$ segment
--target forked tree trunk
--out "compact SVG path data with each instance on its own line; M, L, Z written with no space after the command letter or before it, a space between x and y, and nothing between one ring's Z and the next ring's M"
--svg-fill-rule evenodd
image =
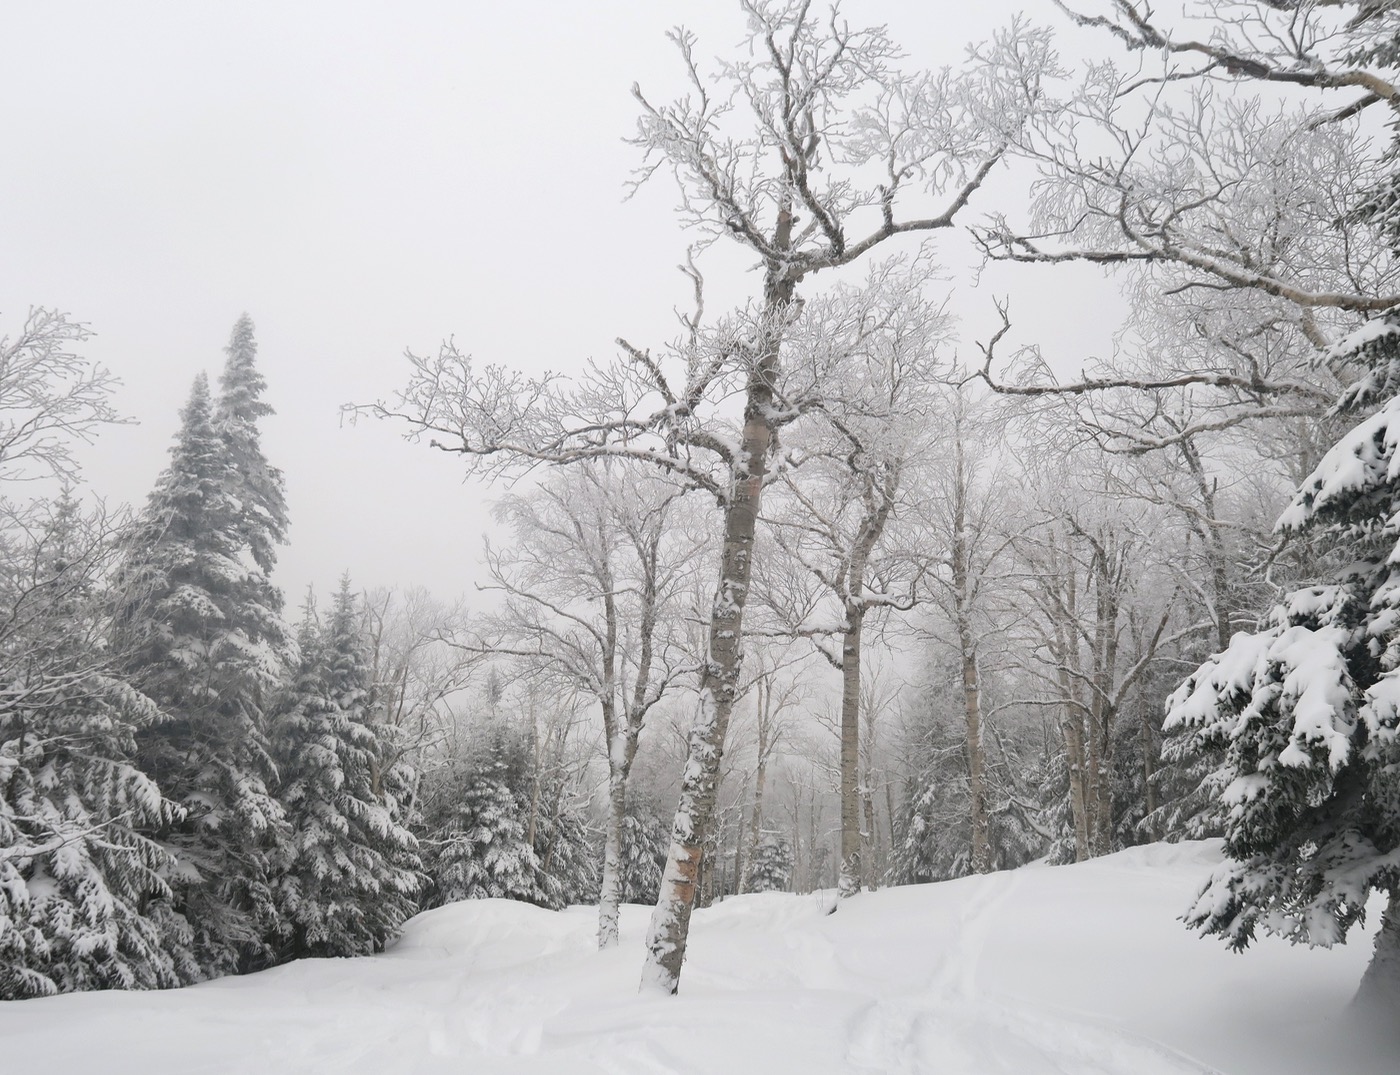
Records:
M747 384L743 434L734 466L725 516L720 575L712 608L707 657L702 668L700 687L701 711L689 735L689 751L658 901L649 926L641 990L675 994L678 985L706 840L713 825L718 779L728 725L738 691L742 653L743 615L749 591L757 518L773 435L773 393L782 339L794 293L794 280L773 271L766 285L761 335ZM791 221L780 221L780 247L786 247Z

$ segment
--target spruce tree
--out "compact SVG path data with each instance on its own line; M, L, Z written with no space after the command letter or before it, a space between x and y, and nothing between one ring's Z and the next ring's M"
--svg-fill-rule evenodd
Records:
M158 716L153 704L112 673L112 658L103 645L99 577L110 543L100 521L83 517L75 501L66 496L52 505L38 504L29 516L31 538L8 545L3 575L4 628L0 630L0 999L83 989L173 986L192 977L187 930L169 908L168 853L139 830L161 828L177 820L180 812L147 777L132 766L133 732Z
M629 810L624 818L622 830L622 864L619 901L623 903L648 904L654 903L658 894L668 848L669 831L665 822L653 813L640 811L629 802Z
M1368 893L1380 890L1388 900L1360 997L1393 1013L1400 1008L1400 666L1400 397L1400 323L1393 314L1374 319L1333 349L1332 359L1357 371L1335 412L1362 416L1303 483L1277 526L1285 534L1314 536L1331 552L1328 573L1284 596L1259 631L1236 634L1224 651L1208 659L1168 701L1168 726L1178 758L1222 750L1229 781L1221 794L1228 861L1201 892L1187 920L1204 932L1222 935L1236 949L1246 947L1259 929L1323 947L1343 941L1351 928L1364 920Z
M431 880L430 901L432 907L467 899L498 898L519 900L555 909L563 904L563 888L558 879L547 872L534 845L529 840L525 816L528 793L525 787L528 764L523 743L506 729L494 729L458 774L453 774L439 789L427 822L429 831L427 871Z
M750 890L756 893L774 891L789 891L791 886L793 861L791 846L786 839L778 835L768 835L762 841L756 851L750 874Z
M280 613L283 605L282 594L268 579L276 563L276 547L285 542L288 523L282 473L270 465L262 452L258 422L275 412L262 398L267 385L255 365L257 351L252 320L244 312L234 325L228 346L213 423L224 445L232 468L231 481L238 501L237 534L262 574L247 581L273 618ZM280 619L269 627L281 628Z
M170 458L143 511L124 564L117 637L133 680L158 706L164 719L138 736L140 766L185 812L183 822L158 834L179 861L171 877L177 906L192 927L200 965L206 975L245 970L267 963L270 938L281 930L271 885L284 866L286 827L280 806L269 791L275 772L264 729L264 708L283 681L287 644L279 594L268 578L273 546L281 536L280 478L258 451L255 422L267 410L259 401L262 383L251 366L251 327L243 319L235 330L216 423L205 376L197 377Z
M322 629L309 602L299 636L301 659L295 688L277 725L276 740L283 777L282 798L293 833L291 866L277 888L289 931L286 951L293 956L348 956L379 952L417 908L416 897L422 881L416 840L396 817L396 804L375 786L386 755L367 708L371 672L365 657L362 619L347 578L343 578L328 624Z

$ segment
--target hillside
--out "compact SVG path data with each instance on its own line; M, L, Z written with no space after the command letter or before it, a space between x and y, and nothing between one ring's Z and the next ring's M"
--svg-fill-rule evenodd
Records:
M373 958L303 961L255 975L169 992L72 995L0 1006L6 1072L141 1074L331 1072L341 1075L520 1072L719 1073L937 1072L1081 1075L1391 1073L1400 1055L1351 1031L1343 1012L1370 953L1365 937L1345 949L1317 952L1266 939L1243 956L1187 933L1175 919L1219 855L1213 843L1138 848L1075 867L1044 867L862 895L829 916L826 897L770 894L734 898L697 915L680 997L662 1000L635 995L647 908L625 908L622 949L601 955L592 949L596 918L589 907L554 913L503 901L466 902L419 915L389 953Z

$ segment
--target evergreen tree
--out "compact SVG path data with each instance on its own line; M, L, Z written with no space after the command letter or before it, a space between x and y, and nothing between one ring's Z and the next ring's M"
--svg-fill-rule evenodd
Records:
M1400 498L1400 326L1389 314L1366 325L1333 350L1333 359L1360 367L1360 374L1338 403L1337 412L1367 415L1328 452L1278 523L1285 533L1322 535L1332 551L1329 573L1286 595L1258 632L1237 634L1224 651L1208 659L1168 701L1168 729L1177 736L1179 756L1222 750L1230 780L1221 794L1228 861L1201 893L1187 919L1203 932L1221 934L1236 949L1248 945L1259 928L1314 945L1337 944L1364 917L1367 895L1377 889L1389 898L1362 994L1393 1012L1400 1007L1400 660L1400 552L1396 543Z
M267 580L276 563L276 546L285 542L288 523L281 472L268 463L261 448L258 420L275 412L262 398L267 385L255 365L257 349L252 320L245 312L233 326L213 422L226 449L232 470L230 477L238 504L237 533L262 574L246 581L267 610L279 615L283 604L282 594ZM280 628L280 621L273 621L268 629Z
M789 891L791 886L793 862L791 847L785 838L771 834L766 836L758 846L750 873L750 888L751 892Z
M375 787L385 752L368 712L370 670L365 657L362 620L347 577L343 578L328 625L321 630L309 601L299 636L301 659L296 684L275 733L283 780L281 797L292 829L292 859L287 873L279 880L278 893L289 932L286 950L293 956L346 956L379 952L414 911L422 880L416 840L397 820L395 803Z
M570 905L598 903L601 857L597 851L594 831L578 803L570 803L563 787L549 789L550 809L537 819L534 847L542 869L557 884L548 886L546 900L541 905L555 910Z
M66 496L53 506L39 504L26 520L34 537L10 544L0 585L5 607L0 638L0 999L81 989L173 986L192 977L187 930L169 908L168 853L139 830L169 826L180 814L148 777L132 767L133 732L158 716L151 702L112 674L110 654L103 649L98 576L110 544L104 528L81 516L76 502Z
M140 768L185 810L184 821L159 833L178 861L171 877L177 906L192 926L200 965L208 975L248 969L267 962L270 938L281 930L271 885L284 864L286 830L281 808L268 790L275 773L264 729L264 707L283 682L287 644L279 594L268 578L272 542L281 534L256 507L264 494L280 505L279 477L265 464L249 431L262 410L257 398L262 383L251 372L249 347L231 347L220 424L215 424L206 378L197 378L165 471L161 474L141 516L123 568L117 638L134 683L156 703L164 718L138 735ZM261 491L249 476L262 474L271 483Z
M911 884L950 879L975 872L972 855L971 794L965 722L930 700L906 730L904 750L908 766L903 803L897 815L889 876L894 884ZM1073 861L1073 832L1068 805L1068 774L1063 752L1037 760L1028 743L1020 743L988 723L983 773L987 819L987 866L993 869L1012 869L1046 852L1047 832L1060 834L1061 861Z
M515 899L554 909L563 904L563 885L547 871L528 836L525 817L528 795L525 785L528 770L527 753L519 739L502 728L493 731L460 773L449 778L438 790L429 820L430 837L427 868L431 881L430 904L435 906L466 899L495 898Z
M624 818L622 833L622 862L620 903L653 904L657 898L669 842L669 825L654 812L640 812L635 804L629 802L629 809Z

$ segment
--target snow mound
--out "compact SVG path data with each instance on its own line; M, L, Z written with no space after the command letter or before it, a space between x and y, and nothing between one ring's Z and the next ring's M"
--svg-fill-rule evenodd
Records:
M558 913L500 900L471 901L418 915L387 954L354 960L307 960L268 972L165 993L72 995L0 1006L3 1071L169 1075L194 1071L361 1075L522 1072L619 1073L937 1073L944 1075L1300 1075L1326 1071L1394 1075L1396 1060L1353 1030L1344 1013L1370 952L1365 942L1329 951L1299 949L1266 937L1241 957L1186 931L1177 919L1220 859L1218 842L1147 846L1072 867L1045 867L863 894L830 913L832 894L743 896L696 913L680 997L640 997L637 990L648 907L624 907L620 948L595 951L596 914L588 907Z
M561 914L517 901L498 899L484 899L459 902L419 914L406 923L401 937L389 947L386 957L415 959L432 958L463 960L477 967L506 967L530 962L570 947L579 948L579 924L575 914Z

